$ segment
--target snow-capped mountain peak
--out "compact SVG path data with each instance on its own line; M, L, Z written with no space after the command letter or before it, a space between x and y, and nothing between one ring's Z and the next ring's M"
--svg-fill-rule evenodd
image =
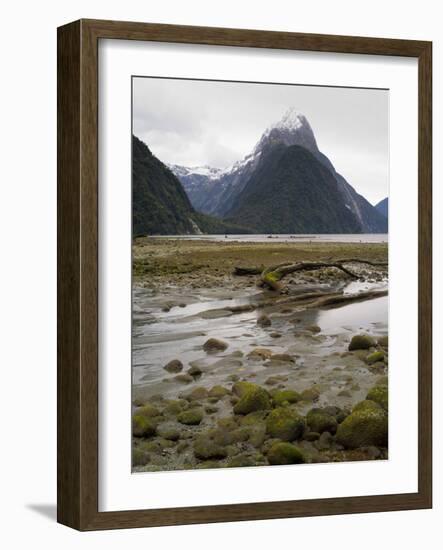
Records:
M306 117L300 113L292 106L285 112L280 120L272 124L267 128L254 148L254 153L261 151L265 148L268 143L279 141L283 143L287 146L296 145L301 145L314 153L318 151L317 145L313 131Z
M275 124L270 127L273 128L279 128L289 130L296 130L300 128L307 122L305 117L297 111L294 107L290 107L284 114L280 120Z

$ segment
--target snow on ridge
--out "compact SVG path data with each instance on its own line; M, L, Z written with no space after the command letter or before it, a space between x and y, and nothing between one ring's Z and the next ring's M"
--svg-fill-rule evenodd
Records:
M289 130L296 130L303 126L307 119L301 114L293 107L287 108L287 110L279 121L275 124L270 127L273 128L281 128Z
M224 170L217 168L211 167L206 165L204 166L195 166L191 167L181 166L173 164L167 164L168 167L176 176L181 177L192 175L196 175L205 176L211 179L218 179L224 172Z
M225 171L225 174L229 174L241 169L242 169L249 164L253 162L261 155L261 151L255 151L254 149L254 152L245 156L244 158L240 160L235 162L232 166Z
M178 177L184 177L194 175L202 176L206 177L210 180L216 180L220 179L224 176L242 170L249 165L255 162L261 154L261 148L263 143L272 131L276 129L292 132L296 131L304 127L309 126L305 116L298 112L293 106L286 110L281 119L267 128L256 145L251 153L247 155L242 159L237 161L229 167L224 169L214 168L207 165L190 167L168 164L169 169Z

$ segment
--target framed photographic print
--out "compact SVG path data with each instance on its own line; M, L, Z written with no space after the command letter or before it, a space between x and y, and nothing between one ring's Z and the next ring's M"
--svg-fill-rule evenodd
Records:
M80 20L58 29L58 521L76 529L88 530L428 508L432 506L431 329L431 42L88 20Z

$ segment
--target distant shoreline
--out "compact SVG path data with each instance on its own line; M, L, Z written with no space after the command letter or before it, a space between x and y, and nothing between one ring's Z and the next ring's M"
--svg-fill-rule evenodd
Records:
M252 243L257 242L265 243L266 242L307 242L350 243L388 243L389 235L387 234L373 233L375 234L225 234L209 234L187 235L151 235L146 237L154 239L172 239L214 241L248 242Z

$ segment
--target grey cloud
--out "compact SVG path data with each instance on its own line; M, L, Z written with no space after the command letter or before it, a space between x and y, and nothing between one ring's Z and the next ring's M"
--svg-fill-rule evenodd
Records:
M389 109L389 93L384 90L350 89L323 87L146 78L133 78L133 130L162 161L189 166L208 165L226 167L248 154L268 126L279 120L288 107L292 106L307 117L315 133L319 147L331 160L336 167L358 191L374 203L388 195L389 151L388 117Z

